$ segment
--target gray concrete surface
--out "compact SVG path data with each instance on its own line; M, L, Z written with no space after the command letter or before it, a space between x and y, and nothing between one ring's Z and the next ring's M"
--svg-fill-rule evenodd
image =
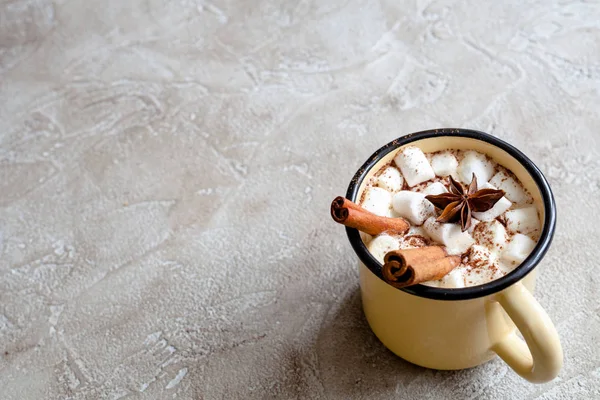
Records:
M597 1L523 2L380 1L70 0L0 0L0 399L585 399L600 398L600 328L598 246L600 219L600 5ZM540 267L537 296L556 324L565 350L565 365L557 381L538 386L524 382L498 360L467 371L439 372L412 366L388 352L370 332L361 312L355 258L341 228L328 219L331 198L342 193L355 170L374 149L400 135L427 128L448 126L478 128L492 133L523 149L544 170L556 193L560 219L553 247Z

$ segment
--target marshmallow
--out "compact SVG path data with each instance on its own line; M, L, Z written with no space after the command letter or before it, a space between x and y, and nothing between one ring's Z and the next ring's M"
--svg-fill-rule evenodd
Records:
M394 193L401 190L403 185L404 180L400 173L398 169L392 166L387 166L383 171L377 178L377 186L386 190L390 192Z
M471 248L471 250L469 253L469 265L473 268L479 268L490 269L490 266L494 265L495 261L497 260L498 256L487 247L478 244L474 244Z
M425 237L408 235L403 237L399 247L402 249L407 249L421 247L426 246L430 243L428 241Z
M504 273L504 275L508 274L509 273L515 269L517 265L515 265L509 264L501 260L497 262L497 266L500 271Z
M421 193L425 195L437 195L448 192L445 186L440 182L434 182L426 187Z
M368 245L367 247L369 251L373 256L376 259L382 264L384 263L384 258L387 253L394 250L398 250L400 247L398 239L391 236L385 234L381 234L373 239Z
M435 207L426 199L424 194L410 191L400 191L393 196L392 204L394 210L398 215L407 219L414 225L422 225L426 218L435 213Z
M401 171L408 185L412 187L418 184L434 178L435 174L424 153L419 148L412 146L408 146L399 151L395 157L394 161Z
M425 222L423 226L425 230L433 240L446 246L447 250L449 254L462 254L471 246L475 243L468 231L462 232L459 224L451 223L442 223L436 222L435 217L430 217Z
M401 218L402 216L394 210L393 206L391 210L390 209L391 217L392 218Z
M438 280L434 280L436 281L430 281L422 282L422 284L431 287L440 287L440 281Z
M455 156L449 152L442 152L434 155L431 160L431 165L434 172L436 176L445 177L451 175L456 177L458 162Z
M503 251L508 239L508 235L504 226L499 221L494 220L489 222L481 222L473 232L472 236L479 246L483 246L493 253L498 254Z
M464 272L460 270L460 267L457 267L444 276L439 282L438 287L453 288L461 288L465 286L465 281L463 276Z
M471 219L471 223L468 229L467 230L472 236L473 232L477 226L481 223L481 221L473 217Z
M457 173L458 171L458 176L461 182L467 185L471 183L473 173L477 176L478 184L481 188L481 184L489 181L494 172L494 165L489 161L485 155L474 151L467 151L458 166Z
M521 204L529 202L531 200L531 196L527 193L525 191L519 182L517 182L514 178L503 171L498 171L491 179L489 183L493 185L499 189L505 191L505 197L509 200L515 203Z
M474 245L470 250L468 264L472 267L468 273L467 282L471 285L481 285L496 279L500 278L505 275L505 271L499 268L499 264L497 258L497 254L491 251L486 247L478 245Z
M366 192L363 202L361 203L362 207L371 212L377 215L387 217L391 217L393 216L391 211L392 195L389 191L378 187L369 187Z
M505 212L511 207L512 204L504 195L499 201L495 203L493 207L487 211L483 212L473 212L472 216L482 221L491 221ZM479 189L494 189L496 188L488 183L478 184Z
M422 236L426 238L429 238L429 236L425 230L422 226L413 226L411 225L408 231L405 236L411 236L415 235L418 236Z
M501 256L502 261L507 264L513 268L521 264L533 250L535 248L536 242L529 237L525 235L521 234L515 234L510 242L506 247Z
M507 211L505 214L507 224L507 228L511 231L524 234L535 233L540 227L540 221L538 215L537 208L533 206Z

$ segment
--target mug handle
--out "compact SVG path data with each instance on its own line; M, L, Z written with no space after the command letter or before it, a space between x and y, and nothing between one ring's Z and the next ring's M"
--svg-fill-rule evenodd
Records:
M498 294L496 299L512 320L523 336L525 341L518 337L515 330L510 333L493 346L492 350L518 374L530 382L541 383L552 381L558 374L563 364L563 353L557 332L550 318L528 289L519 282Z

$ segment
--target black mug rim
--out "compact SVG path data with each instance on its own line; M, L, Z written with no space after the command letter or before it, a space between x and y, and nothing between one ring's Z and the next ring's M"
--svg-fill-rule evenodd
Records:
M493 145L505 151L519 162L530 174L540 191L545 212L544 222L540 238L531 254L515 269L503 277L482 285L462 288L437 288L419 284L397 290L420 297L438 300L464 300L484 297L498 292L521 280L536 267L548 250L554 235L556 223L556 207L552 191L545 177L536 165L523 153L515 147L500 139L487 133L475 130L456 128L444 128L427 130L409 134L396 139L377 150L359 169L351 181L345 197L352 201L356 201L360 185L368 173L383 157L400 147L419 140L437 137L463 137L483 141ZM346 231L352 247L363 264L380 279L385 282L382 275L382 266L371 254L362 240L357 229L346 227Z

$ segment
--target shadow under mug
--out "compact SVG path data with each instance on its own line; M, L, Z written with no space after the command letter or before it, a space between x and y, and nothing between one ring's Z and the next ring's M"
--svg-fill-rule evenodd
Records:
M485 154L499 164L511 170L531 194L543 221L541 236L535 248L523 263L504 277L479 286L451 289L419 285L398 289L386 283L382 277L381 264L371 255L357 229L346 228L350 242L359 258L359 272L362 301L365 316L373 332L388 349L409 362L432 369L450 370L474 367L499 355L513 370L530 382L541 383L554 379L562 366L563 354L557 332L549 317L532 295L535 282L535 267L542 259L551 244L556 222L556 206L548 183L538 168L519 150L494 136L478 131L463 129L436 129L406 135L389 143L376 151L358 171L350 183L346 197L355 202L360 199L368 181L382 166L391 161L399 149L408 145L416 145L425 152L433 152L447 149L474 150ZM525 341L517 336L517 328L521 333Z

